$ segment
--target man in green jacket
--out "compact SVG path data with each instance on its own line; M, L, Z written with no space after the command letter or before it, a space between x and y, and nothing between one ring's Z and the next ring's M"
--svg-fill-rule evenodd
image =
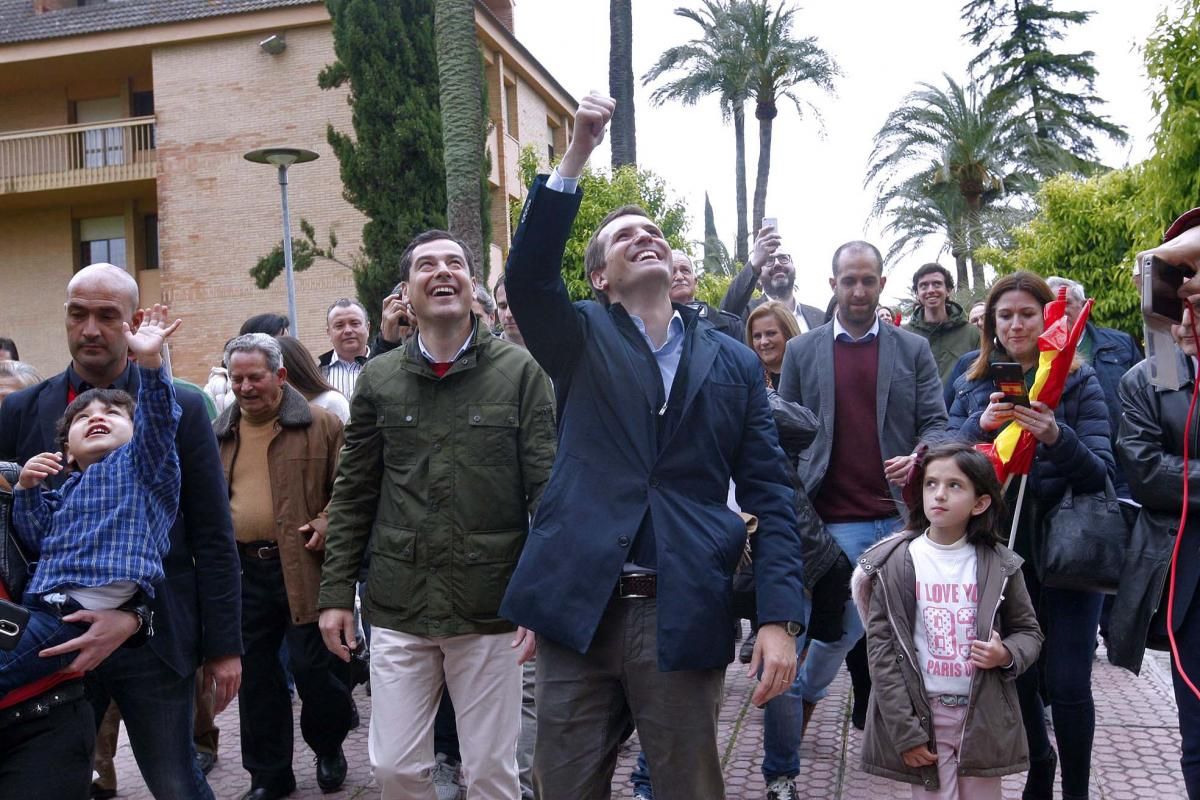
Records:
M969 323L967 315L962 307L948 298L954 287L954 282L950 272L938 263L927 263L919 268L913 276L912 291L918 303L910 320L903 328L924 337L928 341L936 362L940 378L945 384L960 356L980 348L979 329Z
M556 449L553 391L548 379L526 350L494 337L470 313L475 284L471 252L463 242L443 230L418 234L401 257L401 278L420 331L402 346L367 363L358 380L332 500L319 604L325 646L345 660L356 645L352 611L356 581L366 549L371 548L364 616L371 625L373 712L369 736L370 759L383 798L436 799L430 775L435 764L432 725L443 687L454 697L468 795L483 800L512 800L520 795L515 757L521 710L521 660L532 656L533 637L499 616L498 609L525 542L529 519L548 480Z

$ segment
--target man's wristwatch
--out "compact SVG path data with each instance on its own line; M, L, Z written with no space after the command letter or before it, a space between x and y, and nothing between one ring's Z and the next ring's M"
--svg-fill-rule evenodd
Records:
M138 621L138 627L134 632L121 646L127 648L134 648L142 646L154 635L153 624L153 611L149 606L144 595L140 591L118 609L134 614Z
M805 628L804 624L796 621L789 620L781 623L788 635L794 638L799 637L804 632Z

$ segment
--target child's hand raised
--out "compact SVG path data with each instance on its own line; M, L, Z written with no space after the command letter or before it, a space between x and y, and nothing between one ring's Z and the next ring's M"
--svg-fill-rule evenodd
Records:
M170 337L181 324L181 320L177 319L169 324L169 306L155 303L153 309L143 309L143 320L134 332L127 323L123 323L123 333L130 352L141 366L153 369L160 367L162 362L162 351L165 340Z
M977 640L970 645L970 662L977 669L990 669L1000 667L1007 667L1013 660L1012 655L1003 644L998 633L993 630L989 641L985 642Z
M49 477L58 474L63 469L62 462L62 454L58 452L45 452L29 459L23 467L18 480L18 487L26 490L34 488L39 485Z
M901 754L904 764L911 768L919 768L925 766L933 766L937 764L937 756L929 748L927 744L923 744L905 751Z

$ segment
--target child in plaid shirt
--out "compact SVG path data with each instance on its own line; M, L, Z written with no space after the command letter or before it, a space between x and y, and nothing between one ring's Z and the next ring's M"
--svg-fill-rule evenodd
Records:
M127 393L113 389L88 389L73 400L60 418L57 431L63 453L43 453L30 459L24 466L13 495L13 525L22 544L37 558L23 602L31 617L14 648L0 651L0 695L66 667L74 654L43 659L39 651L82 635L85 626L64 622L62 618L79 609L100 610L124 607L140 593L153 598L154 584L164 577L162 561L170 546L169 533L179 506L180 470L175 438L181 412L162 358L163 342L178 328L180 320L168 324L168 307L155 305L135 334L126 324L124 337L138 365L140 381L136 406ZM58 492L41 487L42 482L64 469L64 455L71 474Z

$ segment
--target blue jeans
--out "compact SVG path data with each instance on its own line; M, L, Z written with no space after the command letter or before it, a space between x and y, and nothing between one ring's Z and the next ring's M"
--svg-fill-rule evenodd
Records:
M119 648L95 670L88 674L86 679L98 726L111 700L115 701L121 710L130 744L146 785L157 800L213 800L213 794L196 762L193 737L195 672L180 675L159 658L148 645L137 648Z
M767 784L780 777L796 778L800 769L799 749L802 729L803 701L814 703L826 697L829 686L836 677L847 654L864 634L863 625L852 599L844 605L842 621L843 636L835 642L828 643L815 640L809 643L807 656L790 688L766 704L764 711L764 752L762 771ZM853 565L865 550L895 530L899 523L898 516L874 521L827 524L827 528ZM803 650L805 642L803 637L797 637L797 654Z
M643 750L639 752L636 764L631 774L630 781L635 793L639 793L653 800L654 796L645 751Z
M0 650L0 698L13 690L57 672L70 664L76 654L72 653L50 658L39 657L40 650L63 643L77 637L86 631L86 626L63 622L59 613L37 604L26 604L26 608L30 613L29 620L15 648L11 650Z

